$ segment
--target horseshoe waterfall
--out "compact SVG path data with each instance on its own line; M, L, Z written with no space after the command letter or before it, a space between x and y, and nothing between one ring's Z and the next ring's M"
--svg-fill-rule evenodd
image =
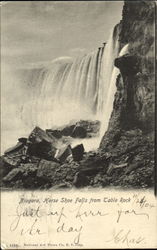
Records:
M116 25L110 35L108 42L103 44L103 46L88 54L77 58L73 61L71 57L64 57L58 58L51 62L48 66L37 69L31 69L31 76L29 79L30 95L28 104L24 104L21 110L21 118L28 126L32 128L37 125L45 129L66 124L73 120L78 120L83 119L100 120L101 124L101 131L100 135L97 139L97 144L99 143L102 136L107 128L107 126L112 110L113 100L116 88L115 87L116 78L119 73L118 68L115 75L114 60L119 55L119 44L118 40L119 34L119 25ZM111 100L109 107L109 100ZM105 125L104 122L104 117L105 119Z

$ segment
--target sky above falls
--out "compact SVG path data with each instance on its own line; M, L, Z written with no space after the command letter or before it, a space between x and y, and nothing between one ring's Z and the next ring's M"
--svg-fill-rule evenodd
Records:
M114 25L118 23L121 19L123 2L105 1L19 1L6 1L1 7L1 31L2 29L1 42L2 65L6 65L12 68L15 67L26 67L29 65L36 65L45 62L51 61L58 57L65 56L75 57L79 55L86 54L94 49L96 49L101 46L103 42L107 41L110 31Z

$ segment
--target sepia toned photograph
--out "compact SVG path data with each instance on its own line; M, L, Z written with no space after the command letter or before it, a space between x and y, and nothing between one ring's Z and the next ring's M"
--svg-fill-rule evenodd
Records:
M132 1L0 1L1 21L1 144L0 171L2 234L1 249L76 249L83 249L134 248L157 247L155 236L157 232L155 196L156 190L155 149L155 29L156 1ZM51 231L49 218L56 216L56 226ZM111 227L116 224L111 231L111 235L106 236L108 232L105 223ZM95 239L93 232L94 228L98 228ZM101 223L105 236L99 231ZM53 212L49 208L55 204L56 208ZM109 217L104 224L102 217ZM106 202L108 212L103 211ZM49 242L54 236L55 242ZM143 227L142 235L138 234ZM122 222L123 226L116 228ZM74 220L79 220L80 225ZM77 210L76 206L81 204Z

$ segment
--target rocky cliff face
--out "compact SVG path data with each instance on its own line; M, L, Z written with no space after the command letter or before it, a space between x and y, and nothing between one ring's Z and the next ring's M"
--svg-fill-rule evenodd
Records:
M108 130L102 139L100 147L100 152L109 152L116 157L118 161L121 161L122 154L130 158L129 160L129 164L134 164L143 170L144 167L150 170L149 176L151 184L153 181L152 174L153 176L154 160L154 127L155 85L154 53L155 45L154 39L155 27L155 3L152 1L126 1L124 4L121 25L120 40L121 48L128 43L128 49L129 53L121 57L115 59L115 66L121 70L116 82L117 90L115 97L113 111L110 120ZM127 154L128 149L131 153L131 156Z

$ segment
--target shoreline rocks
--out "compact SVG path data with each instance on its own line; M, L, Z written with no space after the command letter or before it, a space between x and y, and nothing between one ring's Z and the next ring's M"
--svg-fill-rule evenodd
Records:
M99 122L95 121L87 122L89 121L80 121L70 127L70 129L66 126L63 130L65 134L71 132L71 137L63 135L59 130L55 130L47 129L46 131L38 127L35 127L27 138L19 138L17 144L13 147L7 150L1 158L0 168L1 172L1 186L6 187L27 188L25 189L34 188L49 188L55 186L62 186L63 182L67 182L67 186L72 186L76 173L81 173L80 166L80 162L83 160L85 152L83 144L79 144L72 148L69 143L76 139L72 137L72 136L82 138L82 131L86 131L84 135L87 135L87 131L93 133L98 130L97 124L98 126ZM86 128L84 128L79 124L84 124ZM91 125L92 123L94 127L95 125L94 131Z

